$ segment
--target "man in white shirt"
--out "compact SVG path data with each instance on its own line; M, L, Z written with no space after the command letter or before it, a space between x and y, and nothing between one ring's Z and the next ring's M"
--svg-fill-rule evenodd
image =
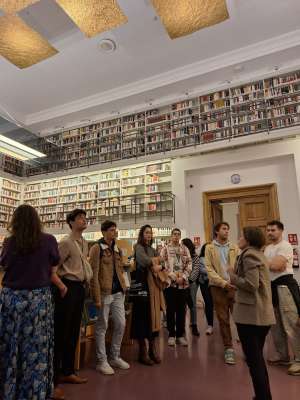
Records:
M268 223L267 228L267 237L270 243L265 250L265 255L269 262L270 275L272 287L272 298L276 320L276 324L272 328L272 334L276 350L277 350L279 357L268 362L277 365L290 365L290 360L288 346L288 338L294 354L294 359L288 371L292 375L300 375L300 328L299 324L300 318L300 296L299 287L293 275L293 248L287 241L283 240L283 233L284 227L281 222L276 220Z

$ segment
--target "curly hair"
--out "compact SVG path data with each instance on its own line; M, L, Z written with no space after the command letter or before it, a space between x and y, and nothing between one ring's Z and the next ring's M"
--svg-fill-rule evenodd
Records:
M18 207L14 212L11 220L9 224L8 230L11 235L10 237L15 239L17 251L23 254L29 253L37 248L40 242L42 231L42 225L39 216L37 212L33 207L29 205L23 204Z

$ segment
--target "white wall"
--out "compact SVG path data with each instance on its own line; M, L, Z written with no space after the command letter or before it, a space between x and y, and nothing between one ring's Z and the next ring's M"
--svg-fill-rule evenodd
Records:
M173 177L173 191L176 196L176 225L186 229L189 237L200 236L204 242L203 200L202 200L203 192L213 190L273 183L277 183L280 217L286 228L285 233L297 233L300 240L300 203L299 199L300 185L300 140L295 140L288 142L282 142L266 144L253 147L183 158L174 160L172 165ZM241 174L241 182L238 186L231 183L230 178L233 173ZM297 274L300 280L300 270Z
M280 213L281 220L286 224L286 232L296 233L300 234L300 215L299 198L297 189L295 168L292 157L283 157L270 160L266 160L241 163L234 165L230 165L219 167L192 171L187 173L186 178L186 186L193 185L193 188L187 188L187 200L189 205L188 222L188 230L191 235L196 236L196 233L200 233L200 236L204 238L204 228L203 205L202 198L203 192L220 189L224 189L237 186L230 183L230 176L234 173L239 173L241 176L241 182L238 186L253 186L262 184L273 183L277 184Z

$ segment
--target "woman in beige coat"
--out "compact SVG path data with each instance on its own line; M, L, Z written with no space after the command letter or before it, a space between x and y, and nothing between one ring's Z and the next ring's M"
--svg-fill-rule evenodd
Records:
M265 340L271 325L275 323L272 301L270 280L266 258L261 250L265 243L265 238L263 233L260 228L254 227L245 227L243 231L242 235L239 241L239 247L242 251L238 259L234 270L229 270L232 285L236 286L236 294L233 312L233 318L236 323L239 336L249 369L254 388L256 400L272 400L268 374L263 354Z

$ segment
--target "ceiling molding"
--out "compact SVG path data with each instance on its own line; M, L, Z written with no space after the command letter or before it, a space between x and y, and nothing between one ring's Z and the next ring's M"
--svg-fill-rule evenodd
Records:
M193 77L200 76L204 74L260 57L278 52L300 45L300 29L295 31L245 47L229 52L195 63L172 70L138 81L110 90L67 103L35 113L29 114L25 117L25 124L29 126L69 114L105 104L117 100L135 95Z

